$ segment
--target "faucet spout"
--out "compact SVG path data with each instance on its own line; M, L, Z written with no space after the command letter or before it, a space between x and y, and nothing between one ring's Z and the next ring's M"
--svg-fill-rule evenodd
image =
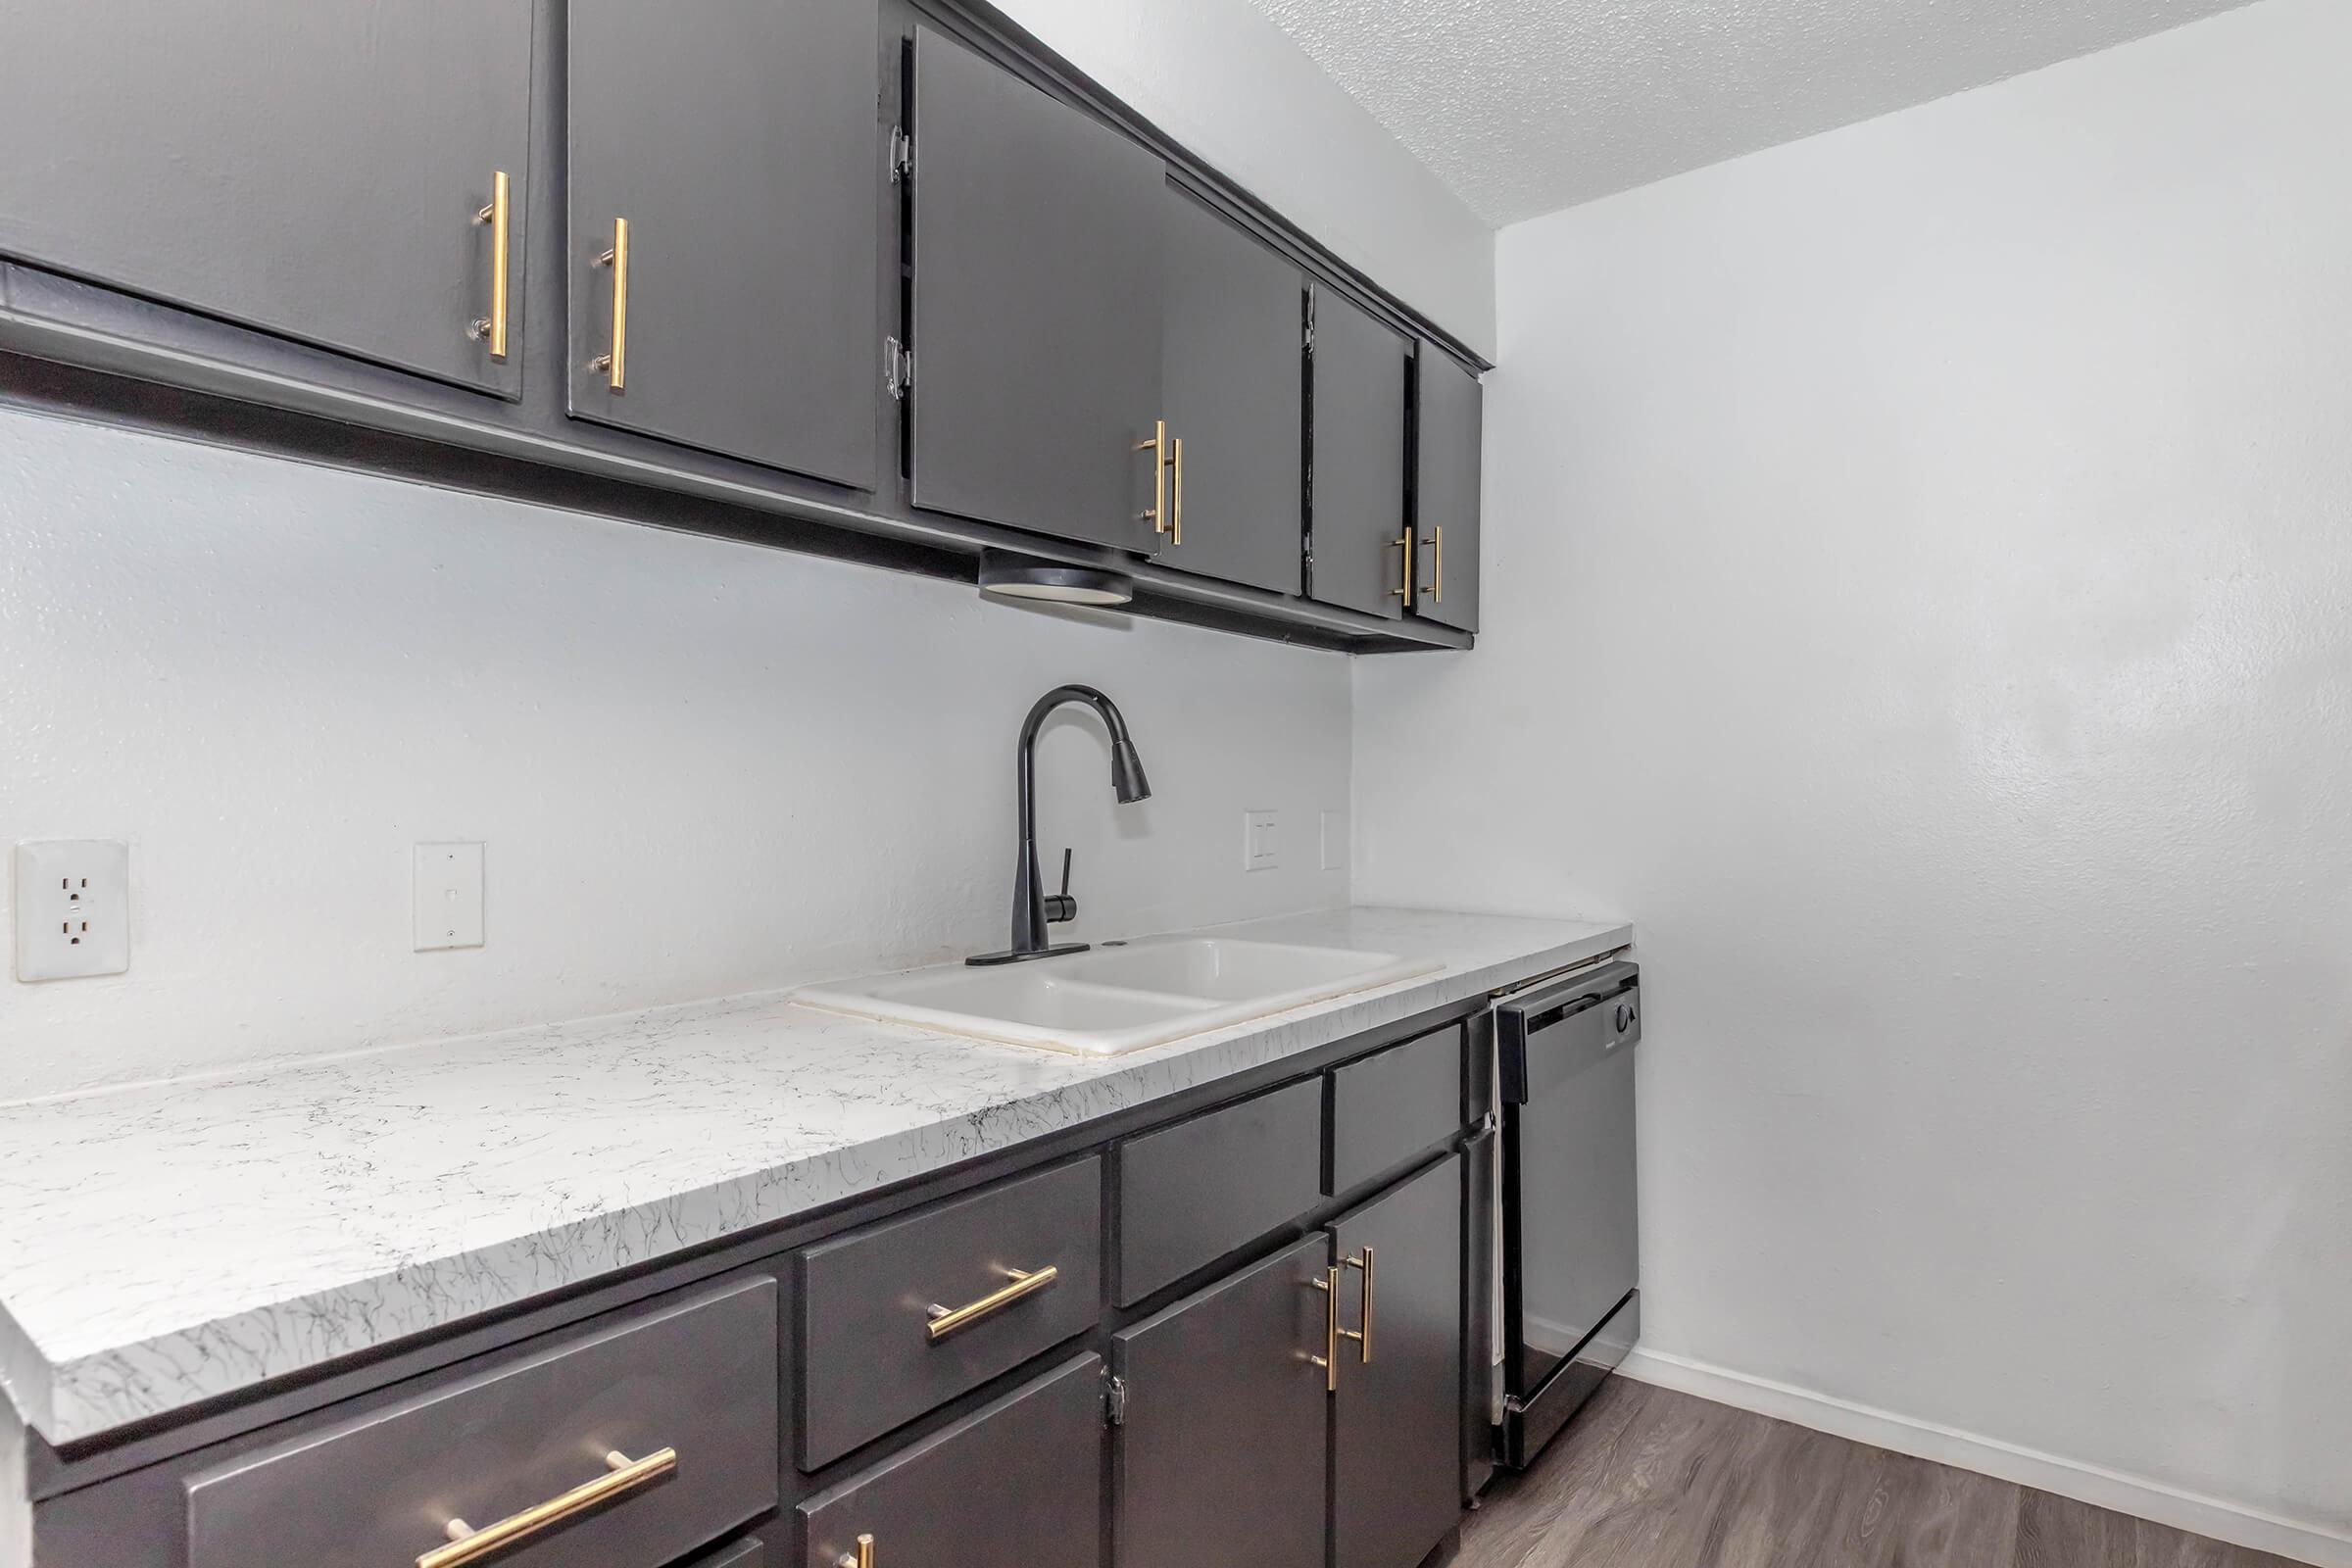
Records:
M1012 900L1009 948L1004 952L974 956L966 961L975 965L999 964L1084 950L1086 944L1050 945L1046 936L1049 922L1074 918L1076 904L1067 894L1066 861L1064 894L1050 902L1043 894L1036 850L1034 750L1036 738L1046 718L1060 707L1075 704L1091 707L1103 722L1111 743L1110 772L1115 798L1122 804L1136 804L1152 795L1148 777L1121 711L1107 696L1093 687L1071 683L1047 692L1030 710L1020 729L1016 751L1017 826L1019 839Z

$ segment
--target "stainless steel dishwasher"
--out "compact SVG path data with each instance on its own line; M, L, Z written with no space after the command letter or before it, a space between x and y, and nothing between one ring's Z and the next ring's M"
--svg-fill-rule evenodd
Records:
M1496 1459L1512 1469L1526 1466L1625 1357L1639 1338L1638 1188L1635 1154L1636 1060L1642 1025L1639 966L1615 961L1499 998L1494 1005L1495 1080L1499 1107L1498 1387L1495 1402Z

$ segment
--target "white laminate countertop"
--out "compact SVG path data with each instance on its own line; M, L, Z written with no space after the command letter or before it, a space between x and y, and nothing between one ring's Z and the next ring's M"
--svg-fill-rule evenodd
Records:
M767 993L0 1108L0 1382L27 1424L55 1444L77 1440L834 1202L1494 990L1631 943L1629 925L1355 907L1247 923L1229 933L1443 958L1443 971L1115 1057L1090 1058L983 1043L821 1012Z

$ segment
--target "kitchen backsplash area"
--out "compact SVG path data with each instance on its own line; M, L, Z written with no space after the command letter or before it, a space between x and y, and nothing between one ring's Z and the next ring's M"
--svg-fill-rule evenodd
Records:
M109 838L131 846L131 966L121 976L10 986L0 993L0 1099L614 1011L938 959L1004 942L1013 857L1013 745L1019 720L1037 695L1068 678L1099 685L1124 708L1155 789L1151 801L1122 808L1106 786L1102 732L1075 714L1050 722L1039 743L1040 849L1052 881L1072 847L1082 940L1346 905L1350 719L1345 656L1118 615L1005 608L957 585L15 411L0 413L1 811L22 839ZM483 946L415 952L415 847L446 841L484 845ZM1274 812L1273 865L1247 870L1245 819Z

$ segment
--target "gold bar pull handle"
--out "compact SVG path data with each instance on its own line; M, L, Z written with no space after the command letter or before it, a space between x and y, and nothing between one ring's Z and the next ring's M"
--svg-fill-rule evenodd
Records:
M1012 1304L1053 1285L1058 1277L1057 1265L1032 1271L1004 1269L1011 1283L995 1292L956 1309L935 1304L928 1308L930 1319L925 1328L927 1340L934 1344Z
M862 1533L856 1538L857 1550L855 1554L843 1553L837 1559L837 1568L875 1568L874 1536L870 1533Z
M1184 440L1180 435L1172 440L1173 505L1171 527L1171 544L1177 547L1183 546L1182 529L1184 486L1184 469L1183 466Z
M1419 591L1424 595L1430 597L1437 603L1443 604L1443 528L1441 524L1434 529L1432 538L1427 542L1434 546L1434 557L1433 567L1434 585L1423 585Z
M1359 1349L1359 1364L1370 1364L1372 1356L1375 1282L1375 1249L1367 1244L1358 1253L1344 1260L1347 1266L1359 1270L1363 1275L1360 1326L1357 1330L1340 1330L1341 1336L1355 1342Z
M608 1473L477 1531L461 1519L450 1520L446 1527L449 1543L417 1555L416 1568L462 1568L675 1471L678 1462L675 1448L665 1447L635 1461L615 1449L605 1454Z
M490 316L476 319L469 325L469 335L478 340L486 339L491 358L503 362L509 354L510 236L511 232L511 180L506 171L493 172L491 202L476 213L475 221L491 227L492 263Z
M1390 541L1390 548L1400 548L1402 552L1400 570L1403 585L1390 591L1391 596L1409 600L1416 551L1413 529L1408 526L1399 538Z
M1338 1302L1341 1268L1334 1266L1327 1269L1323 1277L1308 1283L1325 1297L1325 1353L1319 1356L1307 1356L1309 1363L1324 1370L1327 1395L1336 1393L1338 1388L1339 1342L1345 1332L1338 1327Z
M594 259L594 265L611 268L613 273L612 296L612 344L611 352L591 359L589 368L607 372L610 390L617 393L625 389L630 243L629 224L627 219L614 219L612 247Z
M1143 520L1152 522L1155 534L1166 534L1170 528L1167 488L1167 456L1170 446L1165 418L1155 421L1154 437L1137 444L1135 451L1153 453L1153 505L1142 514Z

